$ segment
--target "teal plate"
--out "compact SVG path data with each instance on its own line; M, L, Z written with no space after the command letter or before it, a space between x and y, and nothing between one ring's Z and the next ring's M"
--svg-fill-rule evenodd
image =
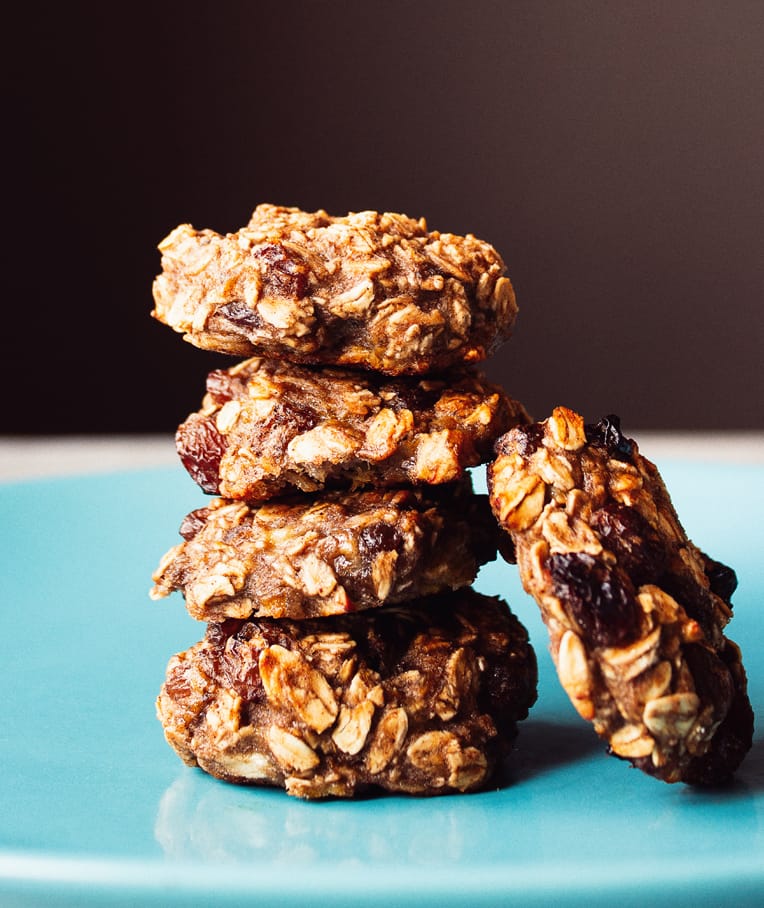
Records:
M711 792L657 782L611 756L566 700L547 653L547 638L532 601L521 591L514 568L499 561L482 569L476 587L505 597L528 628L540 661L539 698L496 787L483 793L427 799L387 795L353 802L301 802L275 790L229 786L183 765L166 744L153 709L168 657L202 637L202 627L187 616L179 596L154 604L147 598L151 572L166 549L175 543L181 516L201 503L202 495L179 468L0 485L3 524L0 659L4 680L0 740L0 906L205 905L353 906L622 905L763 905L764 901L764 738L760 732L734 783ZM761 516L764 512L764 467L668 462L660 465L688 534L705 550L736 568L740 581L729 635L743 647L754 710L764 714L764 616L759 613L764 586Z

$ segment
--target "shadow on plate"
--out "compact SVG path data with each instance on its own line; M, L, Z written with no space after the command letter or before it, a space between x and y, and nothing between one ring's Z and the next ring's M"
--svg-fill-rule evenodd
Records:
M520 733L513 752L499 772L496 782L498 787L509 787L564 766L586 760L599 754L603 760L618 760L606 753L606 746L586 723L580 724L530 720L520 726ZM715 786L687 786L679 784L676 788L686 793L686 798L696 798L699 802L728 801L735 798L747 799L764 791L764 738L754 741L751 749L733 778L728 782Z
M605 746L587 723L557 723L549 721L530 719L520 725L520 729L513 752L502 768L498 780L500 786L513 785L561 767L588 759L598 754L605 756Z

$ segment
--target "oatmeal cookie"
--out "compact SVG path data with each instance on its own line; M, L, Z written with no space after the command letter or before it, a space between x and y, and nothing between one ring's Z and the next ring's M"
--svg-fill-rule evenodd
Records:
M188 765L197 765L214 776L237 783L283 786L289 794L302 798L349 797L373 788L424 795L469 791L484 786L516 736L516 723L525 718L536 697L536 661L525 630L503 601L467 589L399 607L387 606L369 613L301 621L262 619L209 625L204 640L170 660L156 708L168 742Z
M522 406L478 374L470 371L429 378L387 378L381 375L329 368L313 369L275 360L252 358L229 369L210 372L201 411L191 415L176 431L176 444L180 458L191 476L205 491L234 499L262 501L290 491L314 491L329 487L390 487L412 483L442 484L463 478L466 469L487 461L496 439L514 425L530 421Z
M247 226L227 236L181 224L160 243L163 271L154 279L154 316L199 347L242 356L263 355L304 363L356 366L391 374L419 374L484 359L511 334L517 311L514 293L501 258L493 247L471 235L459 236L428 230L425 222L398 214L367 211L334 218L323 211L308 213L295 208L259 205Z
M210 621L257 616L306 618L372 608L467 585L474 580L480 565L495 558L498 531L485 495L473 495L469 480L433 492L408 489L338 493L275 500L259 506L217 498L207 507L190 513L180 528L184 541L166 553L155 573L152 598L160 598L178 589L184 594L187 610L196 619Z
M539 605L551 639L551 650L561 683L581 716L591 721L612 752L664 781L713 784L729 778L752 745L753 718L739 648L722 633L732 614L730 599L737 583L733 570L705 556L686 536L656 467L640 454L636 443L622 434L617 416L586 426L580 415L560 406L545 422L512 430L496 444L497 459L489 467L489 491L494 514L513 539L523 585Z

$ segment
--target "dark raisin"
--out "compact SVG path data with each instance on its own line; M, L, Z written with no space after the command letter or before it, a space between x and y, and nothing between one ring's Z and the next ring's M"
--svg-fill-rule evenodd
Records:
M227 446L225 438L218 432L214 420L206 417L193 416L178 428L176 435L176 447L182 463L194 481L207 493L217 494L219 490L219 465Z
M267 423L267 429L269 433L283 434L286 444L295 435L305 432L315 427L319 420L315 410L298 398L291 401L281 400L274 406Z
M315 411L298 400L293 402L281 400L276 403L267 419L261 424L253 424L248 443L255 454L264 451L270 452L270 456L286 458L288 446L293 438L315 427L319 420Z
M480 701L486 703L486 711L500 719L503 719L504 705L508 703L516 704L524 701L530 707L536 698L535 690L529 703L528 698L528 677L535 677L537 670L535 654L531 648L527 648L524 655L525 659L524 670L519 672L517 664L512 660L507 660L505 653L499 658L487 658L483 681L483 689L480 694ZM523 718L522 714L516 718Z
M694 681L695 691L704 704L713 704L715 718L719 719L727 713L734 694L734 687L732 677L727 666L718 655L706 646L691 643L684 647L683 654Z
M634 442L621 433L620 418L614 414L610 414L595 424L589 424L585 426L585 434L588 443L604 447L611 458L628 462L632 462L634 451Z
M257 658L252 658L249 642L255 634L262 638L264 646L280 645L291 649L291 642L287 634L276 623L266 620L257 624L237 619L229 619L221 623L208 625L206 638L210 645L200 653L200 664L204 672L214 678L219 685L235 690L247 703L256 703L263 699L264 693Z
M219 623L210 623L207 627L205 635L206 639L215 647L224 647L227 639L239 632L244 622L240 619L229 618Z
M207 376L206 385L207 392L216 404L221 405L232 399L246 396L246 383L239 375L231 375L229 370L212 370Z
M542 442L544 435L544 425L537 423L530 425L519 427L514 430L513 435L517 452L522 456L527 457L531 455L538 449Z
M619 565L631 578L635 586L655 581L664 573L666 564L666 549L658 534L642 516L634 509L614 502L610 502L602 508L594 512L591 517L591 526L597 532L604 547L615 554Z
M170 665L164 683L165 689L170 698L175 701L181 703L185 700L191 700L195 693L189 680L188 663L184 662L179 662Z
M244 701L255 702L264 699L264 691L260 674L258 660L252 658L248 647L243 647L243 642L235 635L227 646L221 653L221 669L225 684L235 690Z
M179 529L179 533L187 542L195 537L205 524L209 512L209 508L199 508L189 513L183 520Z
M262 329L264 325L263 321L255 310L242 303L236 302L232 302L223 306L218 310L223 317L232 324L245 329Z
M391 402L392 409L396 412L407 409L413 412L431 410L435 405L443 392L443 386L439 383L433 383L428 387L424 387L421 382L415 382L405 383L401 382Z
M262 619L256 623L245 622L239 633L243 639L249 640L255 633L261 637L267 647L276 645L291 650L293 645L291 635L295 632L284 626L281 621L274 619Z
M383 522L379 522L364 528L360 534L358 542L359 553L365 559L372 560L379 552L397 550L401 547L402 540L400 534L395 528Z
M504 561L510 564L517 564L517 559L515 545L509 534L501 531L496 538L496 546L498 553ZM486 563L495 559L487 558Z
M633 641L639 633L641 611L636 600L633 587L628 577L617 569L612 569L602 562L589 555L581 553L553 554L549 560L549 568L553 584L553 594L559 598L570 615L580 626L588 642L596 646L621 646Z
M754 716L746 690L745 676L735 647L727 642L718 655L727 669L731 690L731 700L724 719L714 735L710 749L704 754L694 759L689 765L683 780L691 784L714 785L727 781L753 744ZM691 670L697 681L696 667L691 665Z
M500 547L504 558L510 563L516 563L514 545L509 534L503 531L493 516L488 495L482 494L474 494L462 503L460 516L469 532L468 547L479 564L485 564L495 560Z
M289 250L278 244L266 244L253 248L252 255L265 261L271 266L264 275L266 293L276 294L281 296L300 299L307 295L308 287L308 269L304 260L296 256Z
M381 608L369 610L374 614L366 626L364 632L358 635L358 648L360 656L372 670L388 675L407 648L410 640L404 633L405 624L395 617L395 612L391 614L388 609Z
M451 276L448 272L444 271L436 266L433 262L428 260L421 263L420 264L418 269L419 277L422 282L426 279L431 277L438 276L442 277L446 280L450 280ZM436 293L440 291L432 291Z
M738 581L734 569L703 554L704 564L704 571L709 580L711 591L729 604L731 598L737 587Z
M694 578L688 573L667 572L659 581L658 585L676 599L684 609L689 617L698 622L706 634L713 639L716 629L716 611L714 601L708 590L696 582Z

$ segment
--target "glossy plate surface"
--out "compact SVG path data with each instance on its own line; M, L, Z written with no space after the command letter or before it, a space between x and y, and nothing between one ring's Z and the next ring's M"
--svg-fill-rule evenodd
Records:
M164 551L176 542L179 520L204 499L180 468L0 485L4 540L0 554L0 661L4 689L0 744L0 905L173 905L387 906L578 905L762 905L764 898L764 573L764 467L670 462L659 464L687 533L709 554L736 567L740 581L729 634L743 649L757 725L754 748L731 786L707 792L656 782L608 755L588 725L578 718L558 684L536 607L520 588L515 569L499 561L482 569L476 588L506 598L530 631L540 663L539 699L521 732L499 788L478 794L427 799L387 796L352 802L304 803L275 790L231 787L183 766L165 743L153 709L168 657L202 637L203 627L187 617L179 595L158 603L149 602L150 575Z

